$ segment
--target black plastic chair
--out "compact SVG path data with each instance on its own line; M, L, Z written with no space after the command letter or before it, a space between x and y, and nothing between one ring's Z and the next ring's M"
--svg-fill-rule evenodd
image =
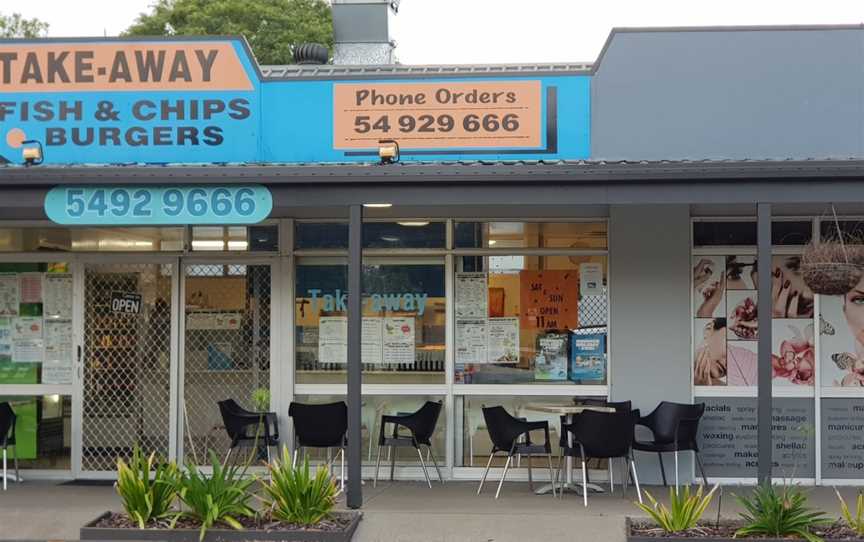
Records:
M0 403L0 447L2 447L3 491L7 490L7 455L9 446L13 446L13 457L16 479L20 484L21 480L18 464L17 451L15 436L15 430L17 417L9 402Z
M330 450L336 447L341 458L340 467L340 485L344 490L345 476L345 451L347 444L348 411L346 403L341 401L327 404L307 404L292 402L289 407L289 415L293 420L295 432L295 444L293 462L295 467L302 450L305 454L305 448L325 448L328 455L328 469L335 458L330 458Z
M376 488L380 465L382 448L389 447L391 457L390 480L394 478L396 454L392 447L412 447L416 449L428 486L432 486L420 446L426 446L440 480L443 484L443 477L432 449L431 439L435 430L442 406L442 401L435 402L427 401L420 409L413 413L406 415L383 415L381 419L374 481L372 486ZM388 423L393 426L391 435L387 437L387 427ZM407 429L410 434L400 434L399 427Z
M610 485L610 492L614 492L612 460L616 458L623 458L626 468L629 461L640 504L642 499L632 448L636 418L631 410L623 410L612 413L586 410L574 417L572 423L563 425L562 433L572 435L572 445L567 443L568 438L563 439L554 483L558 481L564 456L577 457L581 459L584 504L587 508L588 483L586 462L588 457L607 459L609 463ZM622 485L626 482L627 478L625 475L622 479Z
M648 441L635 440L633 446L635 450L647 452L656 452L659 459L664 486L668 485L666 477L662 453L674 452L675 470L675 487L679 487L678 451L693 451L694 455L705 485L708 484L698 447L697 439L699 423L704 412L705 404L682 404L663 401L647 416L638 418L637 424L646 427L652 431L654 440Z
M276 414L271 412L261 413L244 410L233 398L217 402L225 429L231 441L229 449L224 462L227 463L235 447L242 446L265 446L268 463L271 459L270 446L279 447L278 423Z
M533 484L531 462L531 455L546 455L548 459L553 498L555 496L554 473L552 466L552 460L550 434L548 421L526 421L513 417L501 405L482 409L488 432L493 445L486 468L482 477L477 492L477 496L481 493L493 459L496 453L503 452L507 454L507 458L501 478L494 498L498 498L513 457L523 455L527 456L528 462L529 486L533 492ZM530 438L530 432L543 430L544 440L541 444L532 442Z

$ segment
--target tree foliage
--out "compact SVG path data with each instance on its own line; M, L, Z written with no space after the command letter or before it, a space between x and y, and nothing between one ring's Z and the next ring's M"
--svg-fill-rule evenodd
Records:
M292 53L294 45L312 42L321 43L331 47L333 42L331 13L329 5L323 0L158 0L150 13L142 13L126 31L125 35L136 36L186 35L244 35L260 64L292 64Z
M0 38L35 38L46 37L49 25L47 23L35 18L29 19L25 19L19 13L14 13L7 15L0 13Z

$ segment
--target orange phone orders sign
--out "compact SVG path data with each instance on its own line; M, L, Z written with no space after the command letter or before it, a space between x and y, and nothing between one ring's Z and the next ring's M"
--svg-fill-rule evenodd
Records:
M145 42L134 41L116 42L104 43L33 43L10 45L0 44L0 92L50 92L158 90L162 91L229 90L252 90L253 86L232 44L214 41L174 42L165 41Z
M380 139L392 139L397 141L402 149L422 149L517 148L536 148L542 146L542 106L540 81L485 81L469 82L339 84L334 84L334 149L375 149Z

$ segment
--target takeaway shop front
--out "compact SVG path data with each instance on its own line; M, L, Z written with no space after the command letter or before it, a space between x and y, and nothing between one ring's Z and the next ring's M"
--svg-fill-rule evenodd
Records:
M531 409L534 402L570 404L574 397L611 397L650 411L660 400L707 403L700 436L708 477L720 480L755 480L758 468L816 483L859 483L864 476L861 377L854 362L861 346L855 299L814 296L799 277L802 244L838 226L854 232L862 209L862 146L854 95L791 76L812 67L826 78L846 78L846 88L864 89L851 49L861 50L861 28L614 31L594 65L426 67L258 66L241 39L0 41L0 390L19 415L18 438L24 477L111 478L115 459L137 444L183 461L202 461L207 449L228 450L216 401L227 398L278 413L283 441L291 443L289 403L348 400L350 416L349 472L371 476L381 415L414 410L427 399L445 405L432 443L446 479L478 479L491 447L480 408L495 404L532 419L548 418L557 444L558 417ZM397 455L396 478L423 479L413 454ZM638 456L640 475L648 484L660 480L657 456ZM682 456L682 478L693 476L691 458ZM729 81L759 81L730 94ZM832 55L840 60L828 67L817 60Z

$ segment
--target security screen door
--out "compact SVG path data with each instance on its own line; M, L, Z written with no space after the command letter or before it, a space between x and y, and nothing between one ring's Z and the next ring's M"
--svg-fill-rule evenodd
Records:
M117 457L128 458L137 443L144 451L154 451L164 457L171 457L171 367L176 365L172 361L172 330L175 326L171 310L177 303L176 259L131 260L126 257L101 260L97 263L86 264L84 274L84 316L81 370L82 400L80 465L75 469L76 475L87 476L109 475L115 471Z
M272 264L266 261L256 264L244 259L243 263L236 261L184 260L182 292L183 308L180 407L180 431L179 452L184 461L200 464L208 462L210 449L223 460L230 445L217 403L231 398L247 410L270 410L271 312L271 290Z

